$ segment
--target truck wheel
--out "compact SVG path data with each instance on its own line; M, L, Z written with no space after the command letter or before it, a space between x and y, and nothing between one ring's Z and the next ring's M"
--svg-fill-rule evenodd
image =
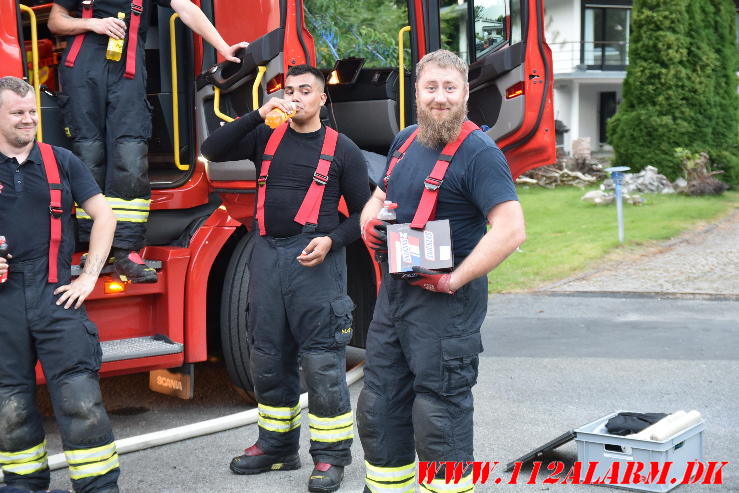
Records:
M376 300L376 287L374 266L370 258L369 254L362 241L357 241L347 246L347 264L348 276L347 281L348 293L356 306L353 315L353 335L349 345L360 348L365 348L368 330L372 317Z
M220 327L221 343L223 356L230 379L236 390L246 398L255 401L253 382L251 376L249 348L247 334L247 310L248 288L250 275L248 264L253 248L254 232L249 232L239 240L230 259L224 278L221 298Z

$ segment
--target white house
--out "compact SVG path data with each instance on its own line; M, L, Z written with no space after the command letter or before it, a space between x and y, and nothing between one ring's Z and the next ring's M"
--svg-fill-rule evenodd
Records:
M621 90L628 59L628 44L632 0L545 0L545 22L546 38L552 50L554 73L554 116L570 130L558 139L558 144L569 152L572 139L589 136L593 150L607 149L607 134L606 121L614 114L621 97Z

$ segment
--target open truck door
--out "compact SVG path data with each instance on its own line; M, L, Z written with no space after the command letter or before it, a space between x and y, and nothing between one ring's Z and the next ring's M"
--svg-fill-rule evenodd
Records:
M556 162L552 96L553 80L551 52L544 38L544 11L543 0L465 0L461 2L438 0L409 0L412 24L412 45L417 56L441 48L453 51L469 63L469 118L484 129L503 151L509 163L514 178L530 169Z

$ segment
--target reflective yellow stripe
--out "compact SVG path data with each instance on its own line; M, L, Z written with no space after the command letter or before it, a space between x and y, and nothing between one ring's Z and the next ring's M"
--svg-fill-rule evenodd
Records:
M310 430L311 440L322 442L337 442L350 439L353 439L354 435L353 430L353 425L351 425L342 430L316 430L312 428Z
M274 407L261 404L258 404L259 415L271 418L292 418L300 414L300 408L299 403L291 407Z
M81 208L77 208L76 211L76 215L77 219L85 219L90 220L93 218L88 214Z
M422 483L420 486L422 490L442 493L468 493L474 491L474 485L472 482L472 475L471 473L462 478L455 484L453 477L448 484L446 483L445 478L435 478L430 484Z
M407 481L394 483L381 483L366 479L365 484L372 493L383 493L387 492L392 493L411 493L415 492L415 487L413 479Z
M34 459L46 454L46 439L43 442L33 447L21 451L15 452L0 451L0 464L10 464L26 462L26 461Z
M119 461L118 454L116 452L106 460L94 462L88 464L72 466L70 465L69 469L70 479L77 480L94 476L101 476L109 472L114 469L119 467Z
M398 481L405 480L409 478L414 478L416 473L416 464L412 463L408 465L397 467L384 467L374 466L365 460L366 474L367 479L378 481Z
M115 216L118 221L129 222L147 222L149 214L148 211L143 212L131 211L123 211L115 209L113 211Z
M310 429L323 430L336 430L353 425L353 416L351 410L350 412L331 418L318 417L310 413L308 413Z
M115 443L110 443L99 447L87 449L70 450L64 451L68 464L72 465L82 463L87 463L95 461L101 461L107 459L113 455L116 451Z
M258 419L258 426L269 431L278 432L287 432L299 427L301 424L301 417L299 415L291 420L274 420L265 418L261 416Z
M8 472L20 475L27 475L48 468L48 461L46 451L41 456L34 460L21 463L4 464L2 468L3 472Z
M129 209L147 211L151 208L150 207L151 199L141 199L125 200L120 198L108 197L106 195L105 199L107 203L112 207L110 208Z

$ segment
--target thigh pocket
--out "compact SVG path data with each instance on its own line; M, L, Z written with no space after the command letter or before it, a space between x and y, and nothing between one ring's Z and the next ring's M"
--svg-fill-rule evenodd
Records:
M442 361L442 395L454 395L469 390L477 381L479 354L483 350L480 332L467 335L441 339Z
M102 362L102 350L99 339L98 330L95 324L88 320L82 322L87 333L91 351L91 362L96 370L99 370Z
M351 340L352 334L352 320L353 322L352 312L354 308L354 304L350 297L345 295L331 301L331 309L334 320L335 336L335 340L338 345L345 345Z

